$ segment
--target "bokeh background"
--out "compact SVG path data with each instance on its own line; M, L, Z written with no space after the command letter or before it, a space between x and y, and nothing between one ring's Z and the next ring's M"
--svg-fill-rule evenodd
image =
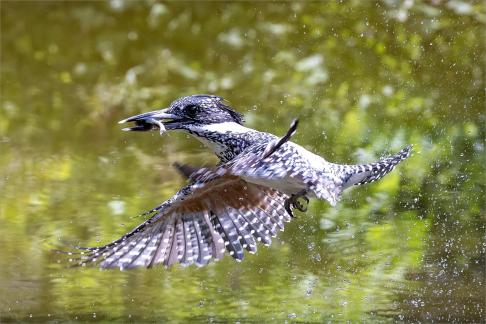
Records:
M36 321L75 320L243 322L405 321L476 322L485 321L485 164L485 10L483 1L414 0L297 2L193 3L112 0L107 2L1 2L0 199L0 321ZM294 141L332 161L345 163L370 162L413 142L415 154L380 182L347 191L342 202L333 209L326 202L313 201L307 214L299 213L270 247L260 246L257 255L247 255L241 264L228 257L205 268L158 268L119 272L86 268L70 269L51 249L73 244L92 245L110 242L142 221L134 216L171 196L185 182L170 166L176 161L199 165L216 163L216 159L194 140L180 134L124 133L116 122L132 114L167 106L173 99L198 92L222 95L239 111L245 113L248 126L282 135L292 118L299 116L302 124Z

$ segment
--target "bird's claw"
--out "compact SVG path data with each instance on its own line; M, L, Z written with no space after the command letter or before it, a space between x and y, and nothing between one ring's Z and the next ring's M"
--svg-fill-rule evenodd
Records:
M293 194L286 200L285 204L285 208L290 215L293 215L291 211L292 209L296 209L302 212L306 212L307 210L307 205L309 202L309 198L304 195L306 194ZM305 204L304 204L298 199L302 198L305 202Z
M305 212L307 211L307 207L309 202L309 198L303 195L296 198L295 205L297 209L303 212ZM299 199L302 198L305 202L305 204L304 205L301 201L297 200Z

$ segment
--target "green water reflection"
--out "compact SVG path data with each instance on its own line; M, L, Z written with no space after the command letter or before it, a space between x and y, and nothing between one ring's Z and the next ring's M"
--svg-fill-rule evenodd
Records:
M476 322L485 321L485 107L485 9L481 2L441 1L361 1L310 3L187 3L129 2L114 0L110 2L1 2L0 204L0 320L153 320L218 322L406 320ZM300 214L273 243L238 264L229 258L205 268L144 269L125 272L67 268L50 250L67 242L91 245L110 241L142 221L132 216L156 205L174 193L184 182L170 166L175 161L200 164L216 163L215 158L193 140L179 134L132 134L120 132L116 121L135 113L164 106L177 97L195 93L214 93L225 97L246 116L249 126L281 134L294 116L300 116L302 125L295 141L335 162L373 161L388 152L395 152L408 143L415 143L415 154L381 182L348 191L336 209L314 200L306 214Z

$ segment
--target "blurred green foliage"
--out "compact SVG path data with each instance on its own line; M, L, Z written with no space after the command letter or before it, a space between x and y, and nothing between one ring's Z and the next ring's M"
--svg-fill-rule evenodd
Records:
M323 321L404 320L474 322L484 321L485 235L485 33L486 13L482 1L365 1L293 3L169 3L113 0L108 2L1 2L0 193L0 320L82 320L257 321ZM109 242L142 221L134 216L171 196L183 182L170 167L173 161L211 163L216 160L194 141L172 133L161 139L158 135L120 133L116 121L129 115L165 106L178 97L196 93L213 93L226 97L235 108L246 114L249 126L281 135L292 118L299 116L303 122L295 141L332 161L347 163L373 161L410 143L415 144L414 155L381 182L349 191L336 209L323 202L313 201L306 215L299 215L269 248L260 247L257 255L248 255L240 265L227 258L206 268L136 270L127 272L67 268L50 249L72 242L87 245Z

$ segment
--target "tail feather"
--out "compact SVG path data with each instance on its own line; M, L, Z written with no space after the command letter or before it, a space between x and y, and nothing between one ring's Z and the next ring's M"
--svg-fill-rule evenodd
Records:
M343 165L341 171L344 175L343 184L343 190L353 185L360 185L369 183L380 179L393 170L397 164L410 156L413 145L409 145L394 155L383 159L375 163L356 165Z

